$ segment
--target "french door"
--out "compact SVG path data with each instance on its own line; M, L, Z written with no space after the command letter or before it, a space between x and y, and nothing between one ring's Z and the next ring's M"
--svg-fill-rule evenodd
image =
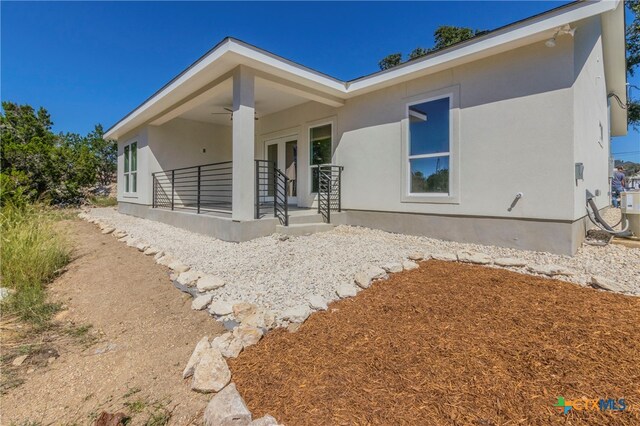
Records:
M265 141L265 159L274 164L289 178L289 184L287 190L288 204L297 204L298 178L298 145L296 136L289 136ZM268 184L268 196L273 198L274 177L270 174Z

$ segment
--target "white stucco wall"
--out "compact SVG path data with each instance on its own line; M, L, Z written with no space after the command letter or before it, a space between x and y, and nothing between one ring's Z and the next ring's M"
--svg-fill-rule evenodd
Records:
M573 80L573 47L571 37L559 38L556 48L548 48L542 43L529 46L349 100L338 112L339 141L334 161L345 166L343 178L343 206L348 209L410 212L455 215L473 215L570 220L573 216L573 101L571 91ZM451 172L459 174L458 200L450 203L414 203L402 202L404 176L401 168L405 160L402 149L406 102L428 97L442 89L460 92L459 129L459 169ZM511 211L507 211L518 191L525 195Z
M136 196L126 197L121 191L122 184L118 185L118 200L143 204L151 204L152 198L152 183L151 174L159 171L207 164L231 160L231 127L205 123L177 118L159 126L145 126L135 133L122 138L122 142L118 142L118 183L122 182L124 161L123 152L124 145L134 139L138 139L138 192Z
M584 164L584 180L574 181L574 220L585 216L586 190L594 194L597 189L602 194L595 199L599 208L607 207L608 201L608 161L610 145L609 124L609 116L607 106L607 96L604 69L600 19L596 17L577 24L578 29L575 34L574 55L575 59L574 64L575 82L573 87L574 99L574 150L575 162L580 162ZM600 130L602 125L602 135Z

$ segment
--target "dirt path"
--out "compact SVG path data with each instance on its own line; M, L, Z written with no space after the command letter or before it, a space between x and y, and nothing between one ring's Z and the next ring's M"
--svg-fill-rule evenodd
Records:
M159 419L171 412L170 424L200 424L202 411L211 397L190 391L189 382L181 380L181 372L197 341L205 335L214 336L224 330L205 313L190 310L190 297L182 294L169 283L168 271L155 264L153 259L119 242L111 235L102 235L95 226L78 220L64 223L76 248L75 257L66 273L50 286L51 299L67 304L68 309L57 316L59 321L91 325L88 334L97 338L93 344L83 345L62 339L50 342L61 356L45 367L38 367L26 360L23 366L25 382L2 396L2 424L91 424L96 415L105 410L111 412L121 411L132 416L132 424L143 424L153 418Z

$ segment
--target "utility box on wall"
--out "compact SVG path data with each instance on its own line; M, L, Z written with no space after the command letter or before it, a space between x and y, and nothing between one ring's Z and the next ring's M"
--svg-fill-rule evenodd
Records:
M584 164L582 163L575 163L575 179L576 181L580 180L584 180Z

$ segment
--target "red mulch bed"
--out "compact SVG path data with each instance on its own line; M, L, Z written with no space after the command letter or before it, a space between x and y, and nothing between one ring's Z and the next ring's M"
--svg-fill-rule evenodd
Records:
M268 413L287 425L405 424L418 425L544 425L553 424L640 425L640 298L610 294L565 283L490 268L431 260L422 263L420 269L393 275L388 281L378 282L354 298L333 303L327 312L314 313L295 334L278 329L230 362L234 381L256 418ZM624 398L632 410L622 412L576 411L564 416L554 405L560 395L567 399Z

